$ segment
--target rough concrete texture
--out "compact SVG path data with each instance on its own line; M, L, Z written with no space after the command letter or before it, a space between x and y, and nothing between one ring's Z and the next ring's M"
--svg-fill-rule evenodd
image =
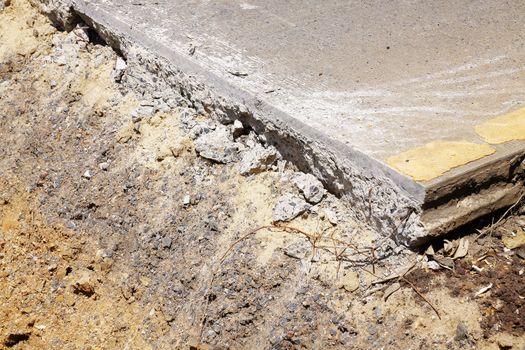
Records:
M33 0L54 18L69 24L80 18L96 29L103 38L130 61L137 61L169 82L191 100L196 108L226 123L238 118L262 135L287 159L291 160L302 170L313 173L334 193L345 196L362 216L387 235L407 244L417 244L431 236L445 233L484 214L514 202L519 195L523 170L521 163L524 156L523 141L517 140L489 146L492 151L468 158L463 163L451 162L458 152L453 148L440 159L426 147L434 141L460 142L470 147L486 143L476 128L497 116L518 110L524 105L525 87L523 28L525 5L518 1L502 3L497 1L418 3L395 2L371 4L335 1L295 1L283 3L278 1L222 2L147 0L138 2L95 0L44 1ZM403 158L405 150L418 156L405 160L421 167L430 158L430 166L448 164L442 175L417 181L386 164L391 157Z

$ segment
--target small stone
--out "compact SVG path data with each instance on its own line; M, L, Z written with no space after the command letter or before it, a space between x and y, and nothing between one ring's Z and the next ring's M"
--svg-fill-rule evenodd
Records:
M57 82L55 80L51 80L50 85L51 88L55 88L57 86Z
M466 325L462 322L459 322L456 329L456 334L455 339L456 341L460 341L468 339L468 329Z
M111 258L113 255L112 251L104 249L98 249L96 252L96 257L101 258Z
M359 288L360 284L359 277L357 273L353 271L341 271L340 273L339 280L336 285L339 288L341 288L347 291L347 292L351 292L355 291Z
M116 82L120 82L121 81L127 67L127 63L120 57L118 57L115 64L115 68L113 73L113 77Z
M373 309L374 313L374 315L378 320L382 319L383 315L382 310L380 306L378 306Z
M167 237L166 237L162 239L160 243L162 248L169 249L171 247L172 243L172 242L171 238Z
M522 342L519 338L517 339L510 334L501 332L495 336L494 339L499 347L500 350L509 349L525 350L525 344L522 344ZM521 346L521 348L518 347Z
M77 226L74 222L70 221L69 223L68 221L67 228L68 228L72 230L74 230L78 227Z
M347 345L353 340L348 332L344 332L341 336L340 339L340 343L343 345Z
M241 121L237 120L235 120L232 126L232 134L234 138L236 138L240 136L244 133L244 127Z
M239 159L239 150L241 145L232 141L230 133L225 126L221 125L214 130L208 133L202 134L195 139L195 151L202 157L220 163L230 163Z
M427 267L432 270L441 270L441 268L442 268L440 264L433 260L426 262Z
M82 177L87 178L85 179L90 179L92 178L92 174L90 170L86 170L83 174Z
M117 57L116 63L115 65L115 69L118 70L123 70L127 68L127 64L125 60L120 57Z
M145 105L146 106L141 106L137 108L134 112L134 114L132 111L132 122L133 120L133 116L136 115L135 120L137 120L133 122L139 121L143 118L141 117L148 117L152 116L155 112L155 108L153 106L149 106Z
M214 112L216 119L222 124L231 124L233 120L232 119L231 112L230 114L223 111L219 109L218 109L214 111Z
M261 144L256 144L255 147L245 152L241 160L239 167L239 172L243 175L247 175L260 173L268 169L279 157L277 150L271 146L265 149Z
M77 283L72 286L73 291L75 294L79 294L83 295L87 297L91 297L95 292L94 286L90 283L84 282L86 283Z
M302 214L310 208L310 205L304 201L304 200L297 196L287 193L280 197L275 208L273 212L273 218L274 222L284 222L289 221L293 219Z
M107 171L109 167L109 163L107 162L103 162L99 164L99 168L104 171Z
M183 204L184 206L188 206L191 202L191 199L189 195L185 195L183 199Z
M298 173L292 180L304 196L307 201L313 204L316 204L320 202L324 196L326 192L322 184L316 177L311 174Z

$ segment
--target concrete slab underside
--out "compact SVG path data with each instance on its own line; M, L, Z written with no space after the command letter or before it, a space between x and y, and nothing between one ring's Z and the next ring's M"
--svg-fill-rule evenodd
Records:
M525 143L519 139L492 146L495 153L450 169L434 179L416 181L387 165L388 158L436 141L463 141L478 144L486 143L476 132L476 127L492 118L525 107L525 3L521 1L409 1L373 2L329 0L325 1L295 0L208 1L186 0L33 0L56 19L64 21L72 13L78 14L130 60L141 60L159 70L192 99L213 99L204 107L214 113L232 115L250 124L305 170L312 171L334 192L347 196L364 217L391 236L409 244L418 244L429 237L443 234L494 210L512 204L521 194Z

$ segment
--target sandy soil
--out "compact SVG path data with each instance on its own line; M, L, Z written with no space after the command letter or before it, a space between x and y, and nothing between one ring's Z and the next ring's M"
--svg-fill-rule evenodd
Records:
M271 216L280 195L287 193L300 194L291 180L296 172L292 164L282 162L267 171L247 177L239 175L238 163L218 164L198 156L193 143L195 126L215 125L208 115L197 111L184 98L157 86L139 86L131 64L121 78L115 68L118 57L110 47L100 44L93 31L81 27L69 33L57 31L23 0L15 0L0 13L0 212L0 348L27 349L228 349L348 349L524 349L524 254L518 249L505 249L502 241L525 226L518 210L494 230L474 242L475 234L468 236L471 243L467 256L455 260L451 269L429 270L428 255L411 252L392 244L354 219L351 203L345 203L328 194L322 202L284 226L274 227ZM476 292L492 283L490 290L475 297ZM251 135L244 135L240 142L246 144ZM443 242L433 244L437 253Z

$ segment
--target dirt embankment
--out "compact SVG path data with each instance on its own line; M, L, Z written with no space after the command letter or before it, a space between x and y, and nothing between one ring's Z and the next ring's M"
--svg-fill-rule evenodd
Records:
M248 128L237 124L222 126L171 89L145 84L140 68L118 57L109 47L97 43L95 33L82 26L69 33L59 32L23 0L15 0L0 13L0 204L0 348L26 349L35 348L94 349L253 348L292 349L305 348L404 349L520 348L523 339L522 258L504 251L497 235L484 242L495 259L484 259L483 273L472 271L472 259L479 258L475 251L456 261L455 271L419 269L403 277L379 281L411 266L426 267L425 258L396 246L353 219L351 206L336 199L281 159ZM491 282L494 288L474 299L473 292ZM291 220L279 227L272 225L276 215Z

